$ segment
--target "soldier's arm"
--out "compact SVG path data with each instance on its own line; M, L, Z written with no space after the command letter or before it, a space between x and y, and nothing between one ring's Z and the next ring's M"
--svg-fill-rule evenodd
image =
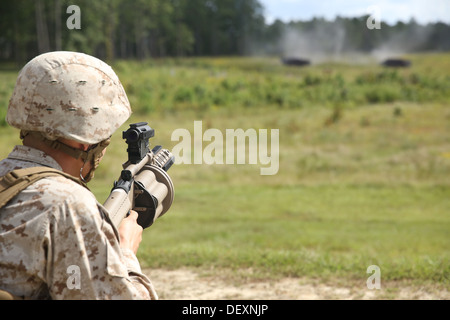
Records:
M83 194L67 196L63 204L56 207L46 233L47 258L46 263L47 276L46 280L52 299L157 299L156 293L150 281L141 271L139 263L133 251L129 249L122 249L112 226L103 218L98 209L93 195Z

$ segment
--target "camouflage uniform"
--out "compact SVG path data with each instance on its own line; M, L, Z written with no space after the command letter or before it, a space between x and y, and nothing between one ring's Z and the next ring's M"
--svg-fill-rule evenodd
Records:
M156 293L149 279L142 274L138 260L132 251L120 248L117 230L110 222L107 212L96 200L94 195L87 189L73 181L62 176L51 176L35 182L16 196L0 210L0 288L18 296L35 299L157 299ZM57 52L42 55L34 59L20 72L8 110L7 119L10 124L20 129L42 133L49 141L61 137L92 145L108 138L129 117L131 110L123 88L111 68L99 60L83 54L66 52ZM62 170L61 166L51 157L40 150L24 146L16 146L7 158L0 162L0 177L15 169L44 166Z
M50 298L55 299L141 299L158 298L150 281L141 271L139 263L133 252L119 248L119 243L115 228L108 222L106 214L91 192L80 185L61 176L56 176L42 179L26 189L7 204L0 212L0 288L16 295L34 299ZM38 166L46 166L61 170L57 162L39 150L23 146L16 146L7 158L0 162L0 177L14 169ZM71 266L75 266L79 272L79 290L70 285L73 273L67 270Z

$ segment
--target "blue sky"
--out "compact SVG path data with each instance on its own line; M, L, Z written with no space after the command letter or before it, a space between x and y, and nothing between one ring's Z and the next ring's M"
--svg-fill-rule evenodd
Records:
M367 14L375 14L375 10L377 10L382 21L392 25L398 21L408 22L412 17L418 22L424 24L424 23L440 21L450 23L450 0L258 0L264 5L266 21L271 24L277 18L284 21L295 20L308 20L315 16L318 17L323 17L330 20L334 19L337 15L344 17L350 17L361 16Z

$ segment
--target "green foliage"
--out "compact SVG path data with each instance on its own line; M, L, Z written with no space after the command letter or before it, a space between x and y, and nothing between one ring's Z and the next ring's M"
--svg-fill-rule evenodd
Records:
M9 100L12 94L18 73L14 69L7 65L3 65L3 71L0 67L0 127L6 126L6 113Z
M79 51L96 56L111 62L115 57L144 59L153 56L182 56L190 54L202 55L233 54L242 54L246 51L245 40L265 27L261 6L257 0L176 0L172 1L152 0L116 0L100 1L80 0L74 1L64 0L0 1L0 26L2 30L2 40L0 44L3 59L13 59L21 63L40 53L52 50L66 50ZM66 20L70 17L65 11L69 5L78 5L81 11L81 30L72 30L66 29Z
M404 23L400 22L393 26L382 23L381 29L369 31L366 27L367 16L348 18L337 17L331 21L321 18L313 18L308 21L292 21L286 24L278 20L266 25L263 5L257 0L114 0L102 1L80 0L16 0L0 2L0 27L2 34L0 45L1 59L13 60L20 64L43 52L58 50L82 51L108 61L133 58L144 59L151 57L242 55L254 54L263 55L291 56L306 55L306 59L325 55L336 56L351 52L375 53L381 48L390 48L393 52L450 51L450 25L443 23L417 24L414 20ZM81 30L69 30L65 24L70 15L66 11L69 5L78 5L81 11ZM306 82L320 80L311 76ZM296 34L292 40L288 36Z
M342 277L366 280L366 267L373 264L380 265L382 272L382 280L414 279L418 283L429 281L448 285L449 257L443 246L448 240L446 232L450 222L445 212L450 209L447 202L441 201L448 189L428 188L352 186L278 187L249 186L230 188L226 186L213 185L180 190L178 194L177 203L170 214L156 223L151 232L145 233L140 255L150 267L209 267L257 270L269 277L292 276L312 276L321 278Z
M365 285L367 266L374 264L381 266L382 280L414 280L420 284L428 281L448 287L449 261L448 249L450 172L449 107L450 61L447 54L409 55L413 63L410 69L386 69L378 65L322 64L301 68L289 68L281 65L277 59L223 58L150 59L142 61L117 61L113 65L128 94L134 113L129 122L148 121L157 133L151 142L171 149L178 141L171 141L171 133L180 127L193 131L193 120L202 120L204 128L217 128L223 132L228 128L280 129L280 170L276 176L260 176L260 165L174 165L169 172L175 186L175 201L170 211L146 231L138 255L145 266L175 268L184 266L228 268L235 270L250 269L265 276L312 276L320 278L334 277L356 279ZM119 133L126 128L126 123L112 138L112 142L90 186L100 202L105 200L126 159L126 146ZM0 72L0 111L3 119L18 71L4 65ZM2 158L19 142L18 130L4 126L0 129Z
M143 62L117 62L114 66L121 78L136 112L145 112L149 110L163 111L204 110L222 108L233 110L243 107L257 109L263 106L272 106L276 108L298 109L307 106L324 106L332 108L349 108L369 104L401 102L444 102L450 100L450 78L442 72L427 72L428 61L436 59L441 65L448 67L449 60L445 54L424 56L419 60L411 56L415 63L410 69L394 70L371 64L366 66L345 64L321 64L299 69L282 66L275 59L229 58L199 58L150 60Z

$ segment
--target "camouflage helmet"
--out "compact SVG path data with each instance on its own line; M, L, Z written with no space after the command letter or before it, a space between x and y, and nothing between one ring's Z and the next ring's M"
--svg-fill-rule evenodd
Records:
M11 125L24 131L32 131L39 132L49 140L64 138L91 145L96 144L109 138L130 116L131 110L127 96L117 76L109 65L94 57L82 53L61 51L41 54L26 64L19 74L14 91L9 103L6 120Z

